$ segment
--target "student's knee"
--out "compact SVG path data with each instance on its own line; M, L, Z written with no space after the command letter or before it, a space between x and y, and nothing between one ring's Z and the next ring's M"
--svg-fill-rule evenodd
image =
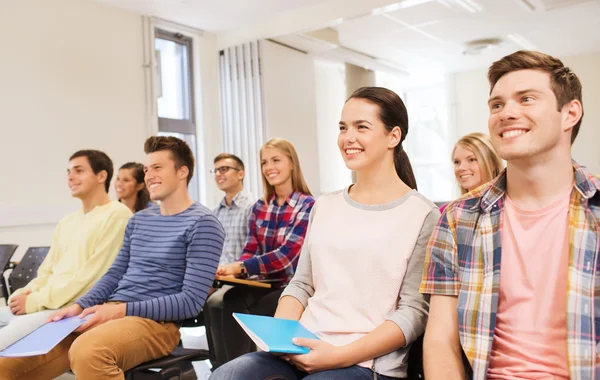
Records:
M9 324L10 321L16 317L11 313L9 306L4 306L6 307L0 307L0 328L1 328Z
M19 361L12 358L0 358L0 378L3 380L15 380L21 378L23 372L19 365Z
M252 374L256 375L257 366L261 366L262 361L259 355L253 354L243 355L229 362L224 364L215 370L210 376L210 380L227 380L242 379L246 378Z
M279 377L269 370L269 361L275 358L271 354L263 352L254 352L256 353L247 354L239 357L219 367L213 371L209 379L212 380L228 380L245 379L249 380L270 378L268 379L283 379L286 377Z
M111 350L95 341L90 334L83 334L76 339L70 348L68 353L71 369L77 374L78 371L85 367L95 366L99 362L106 362L111 355Z

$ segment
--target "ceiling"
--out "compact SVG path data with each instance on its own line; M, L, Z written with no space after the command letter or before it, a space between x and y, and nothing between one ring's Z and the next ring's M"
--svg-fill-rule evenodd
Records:
M340 44L352 49L405 66L409 71L443 69L450 72L470 70L488 65L493 60L520 49L538 50L557 56L567 56L600 50L600 1L571 1L574 5L547 10L529 10L524 5L535 1L505 0L462 0L473 8L469 9L454 1L425 1L417 5L375 15L368 15L347 21L336 27ZM464 54L468 40L498 38L502 40L498 47L483 50L477 55ZM551 0L546 3L561 3L556 0Z
M155 16L171 21L215 33L220 33L234 29L269 21L279 14L327 2L327 0L94 0L95 2L129 10L137 13Z
M600 0L416 0L376 1L388 5L375 9L368 7L377 0L360 0L365 11L360 14L351 14L348 9L357 4L357 0L229 0L93 0L101 3L159 17L222 35L238 30L249 39L264 38L264 25L285 23L293 13L310 14L310 10L325 9L326 4L335 11L340 14L320 27L330 26L322 39L309 31L315 29L314 24L289 23L286 35L268 35L273 39L316 55L328 56L363 55L372 60L411 74L424 75L470 70L488 66L492 61L519 49L532 49L563 57L600 50ZM483 49L476 55L465 54L466 44L473 39L500 39L499 46ZM252 35L252 27L262 27L263 35Z

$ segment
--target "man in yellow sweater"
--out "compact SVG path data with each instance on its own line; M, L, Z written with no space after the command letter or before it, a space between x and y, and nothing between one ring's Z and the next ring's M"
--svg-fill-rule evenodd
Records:
M105 273L113 262L122 244L125 228L132 213L129 208L117 201L111 201L107 195L113 173L113 163L105 153L94 150L83 150L75 153L70 157L67 171L68 183L72 196L81 200L83 208L68 215L59 222L54 233L49 253L38 270L37 276L25 287L16 291L10 296L7 307L0 307L0 350L5 348L44 323L53 310L68 305L86 293Z

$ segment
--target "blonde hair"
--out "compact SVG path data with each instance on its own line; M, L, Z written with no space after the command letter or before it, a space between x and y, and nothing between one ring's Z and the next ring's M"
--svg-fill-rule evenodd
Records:
M476 132L463 136L455 145L452 152L452 160L456 149L459 145L460 146L474 153L477 159L480 170L482 184L487 183L499 175L503 168L503 164L502 161L495 151L491 143L489 136L485 134ZM467 193L469 191L460 186L461 194Z
M264 144L259 153L259 158L262 162L262 153L265 148L272 148L276 149L289 158L292 164L292 186L293 190L299 192L312 196L312 195L306 183L302 173L298 156L296 151L292 143L285 139L281 138L273 138ZM261 173L263 185L264 197L264 201L267 202L275 193L274 186L270 185L261 169Z

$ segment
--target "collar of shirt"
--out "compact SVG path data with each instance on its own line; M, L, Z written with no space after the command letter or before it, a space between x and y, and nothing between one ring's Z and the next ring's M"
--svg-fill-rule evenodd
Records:
M273 194L270 199L268 203L280 207L284 206L286 204L293 208L296 206L302 193L295 191L289 195L281 206L277 204L276 200L277 198L276 194Z
M227 208L233 208L235 205L237 208L237 204L240 197L243 197L243 191L241 191L237 193L232 200L231 205L227 205L226 201L226 197L224 197L220 203L220 208L226 207Z
M488 185L482 185L489 187L483 193L480 204L473 205L473 210L475 210L479 207L482 212L489 212L491 208L495 204L502 199L506 191L506 167L499 176ZM600 189L600 180L586 171L584 167L581 166L572 160L575 179L575 187L582 196L586 199L592 198Z

